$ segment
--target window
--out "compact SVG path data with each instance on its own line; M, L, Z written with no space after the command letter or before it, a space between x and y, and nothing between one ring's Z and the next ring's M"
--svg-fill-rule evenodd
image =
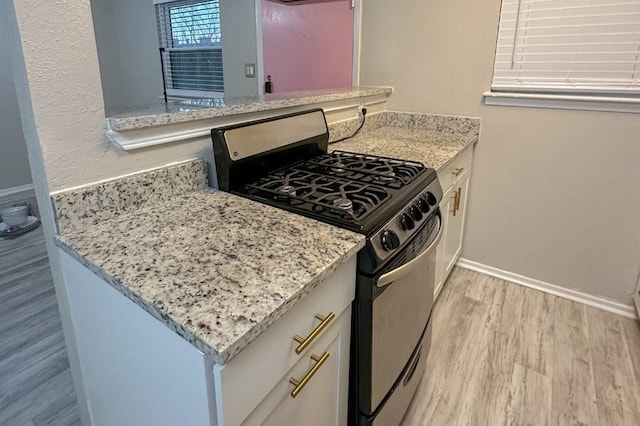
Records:
M550 99L550 95L556 95L565 100L587 98L594 101L615 99L622 103L637 103L640 99L640 0L503 0L499 28L493 77L490 96L532 94L531 98Z
M222 61L220 14L219 0L191 0L169 1L156 0L156 7L160 45L164 70L165 87L168 95L181 96L210 96L214 97L222 95L224 88Z

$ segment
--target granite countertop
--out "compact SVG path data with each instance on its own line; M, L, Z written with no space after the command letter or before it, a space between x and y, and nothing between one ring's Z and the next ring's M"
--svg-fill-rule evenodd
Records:
M220 364L228 362L303 297L364 246L365 237L342 229L224 192L206 189L206 166L203 160L191 160L154 170L52 195L59 233L55 243L148 312ZM330 150L343 150L419 161L439 171L478 140L480 120L476 118L385 112L369 117L361 134L351 139L331 145ZM333 139L352 132L360 120L352 120L330 126Z
M351 139L333 144L329 146L330 151L341 150L418 161L429 167L433 168L437 171L441 171L464 151L478 141L480 120L473 118L390 112L385 112L380 118L376 117L369 129L365 124L365 130Z
M388 96L392 93L392 88L386 87L353 87L340 89L293 92L278 94L267 94L254 97L233 98L197 99L178 101L172 101L166 104L162 102L154 105L130 108L111 112L107 121L109 132L118 132L160 125L249 113L305 105L348 99L354 99L366 96L372 96L384 94Z
M172 200L151 201L139 209L79 227L66 226L68 231L56 237L56 244L133 301L220 364L226 363L292 307L298 301L364 246L364 236L227 193L213 190L198 190L172 196Z

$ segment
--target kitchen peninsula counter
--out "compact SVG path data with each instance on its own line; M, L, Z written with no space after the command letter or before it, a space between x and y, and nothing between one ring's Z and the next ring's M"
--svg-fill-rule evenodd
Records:
M204 160L192 160L78 189L57 193L52 196L58 224L57 245L120 292L219 364L227 363L320 283L356 254L364 245L364 236L241 197L207 188L207 168ZM440 171L478 140L480 119L386 112L368 117L364 131L352 139L332 145L329 148L419 161ZM333 135L351 131L357 120L330 126Z
M393 88L385 87L349 87L351 88L266 94L254 97L232 98L215 98L178 100L147 106L129 108L113 112L106 121L110 132L119 132L171 124L273 110L337 101L353 99L357 100L363 97L381 95L390 96Z
M341 265L355 255L364 244L364 236L224 192L206 189L205 166L201 159L150 172L77 191L53 194L61 234L56 237L57 245L134 302L220 364L225 364ZM144 200L138 201L142 206L132 211L118 212L128 207L119 204L137 194L142 194L141 188L153 193ZM95 203L114 206L110 213ZM196 179L200 183L189 183L185 176Z

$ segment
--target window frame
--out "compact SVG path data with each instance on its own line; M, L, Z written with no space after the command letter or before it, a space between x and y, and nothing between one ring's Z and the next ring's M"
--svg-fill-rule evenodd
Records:
M612 79L609 86L588 88L579 90L574 89L568 84L563 85L550 80L545 86L544 76L527 87L518 87L515 79L512 85L505 81L509 78L504 76L504 61L498 67L498 57L499 49L512 48L515 56L515 48L527 37L519 35L528 17L523 15L520 11L523 3L531 4L531 0L518 0L517 22L513 24L513 18L503 27L504 10L501 9L492 73L490 90L483 94L485 105L516 106L540 108L548 108L639 113L640 109L640 79L636 84L635 75L629 79L634 88L627 90L619 90ZM515 33L511 44L500 39L501 30L506 34ZM496 72L499 68L502 73L501 78L496 82ZM548 51L551 55L556 44L551 44ZM513 2L507 3L513 8ZM583 5L588 8L593 5ZM591 74L594 79L597 74ZM593 34L600 34L596 30ZM503 0L503 7L506 0Z
M186 3L186 0L153 0L154 5L161 55L161 59L165 75L172 72L171 65L170 52L174 51L205 50L222 52L221 29L219 34L220 41L205 45L193 45L181 47L165 46L165 41L172 40L173 36L171 25L170 9L172 4ZM220 91L214 91L194 89L188 89L168 87L174 83L172 79L164 78L164 89L168 98L184 99L187 98L224 98L224 90ZM194 5L200 3L217 3L220 9L219 0L193 0ZM224 75L222 70L219 76L224 88ZM218 26L221 27L221 17L219 16ZM160 16L165 13L167 16ZM168 22L169 28L166 27Z

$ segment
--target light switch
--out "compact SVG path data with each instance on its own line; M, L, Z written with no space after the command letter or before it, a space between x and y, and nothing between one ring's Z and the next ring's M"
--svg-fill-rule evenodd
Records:
M245 76L248 78L255 78L255 64L251 63L246 63L245 66Z

